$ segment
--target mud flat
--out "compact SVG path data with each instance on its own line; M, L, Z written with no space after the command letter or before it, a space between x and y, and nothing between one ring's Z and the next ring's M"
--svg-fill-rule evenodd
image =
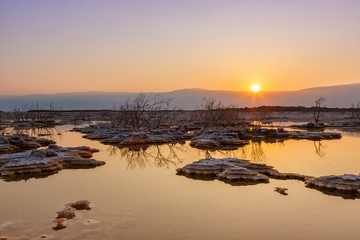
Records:
M4 154L0 156L0 177L7 181L13 181L34 178L45 177L58 172L63 169L92 168L106 164L104 162L91 159L93 153L99 150L84 146L78 147L62 147L52 144L46 149L42 149L32 150L20 153Z

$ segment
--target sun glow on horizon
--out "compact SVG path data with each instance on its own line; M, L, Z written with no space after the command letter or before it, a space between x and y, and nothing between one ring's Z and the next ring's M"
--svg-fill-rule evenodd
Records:
M253 84L251 87L251 91L255 93L260 91L260 86L257 84Z

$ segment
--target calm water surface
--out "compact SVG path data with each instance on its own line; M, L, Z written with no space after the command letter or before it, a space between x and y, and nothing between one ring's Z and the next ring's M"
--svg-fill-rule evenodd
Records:
M316 176L347 173L360 174L360 133L352 131L343 132L343 139L317 142L302 140L290 140L283 143L254 143L234 151L219 151L213 152L193 149L187 144L152 146L144 151L136 152L120 149L82 138L80 133L68 132L69 126L57 128L63 134L51 136L62 146L76 146L85 145L100 149L94 156L95 159L106 161L106 165L94 169L64 170L46 178L15 182L5 182L0 179L0 234L13 239L39 239L42 234L48 235L48 239L360 239L360 200L346 200L340 197L330 196L304 186L303 182L292 180L283 181L271 179L270 183L247 186L232 186L220 181L206 181L196 180L176 175L176 168L205 157L237 157L268 164L283 172L292 172ZM68 221L68 228L57 231L52 230L53 220L56 216L56 211L62 209L64 204L81 199L89 199L93 204L93 209L86 211L77 211L77 217ZM272 190L277 186L289 188L289 196L284 196Z

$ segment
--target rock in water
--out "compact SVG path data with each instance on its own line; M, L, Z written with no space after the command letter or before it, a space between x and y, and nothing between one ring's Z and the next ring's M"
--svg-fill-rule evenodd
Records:
M307 187L316 189L326 194L331 195L339 195L345 198L360 198L360 175L348 174L342 175L336 175L324 176L316 178L315 177L307 178L305 183Z
M283 195L288 195L288 193L286 191L289 189L280 187L275 187L274 190L275 191Z
M56 219L52 222L56 223L56 226L53 227L54 230L58 230L66 228L69 225L66 222L67 219L65 218L58 218L60 219Z
M91 158L94 152L98 151L98 150L83 146L81 147L75 147L65 148L50 144L48 149L43 149L28 151L20 153L8 154L0 155L0 177L8 181L26 179L33 177L44 177L58 172L63 169L92 168L106 164L105 162L92 159Z
M87 200L79 200L79 201L72 203L68 203L67 206L71 206L70 207L75 209L78 210L89 210L91 209L90 204L91 202Z
M257 171L246 169L248 168L240 167L234 167L227 169L217 175L217 179L232 183L233 182L242 181L247 182L269 182L269 177L266 176L257 172Z
M91 209L89 205L90 203L90 201L86 200L80 200L73 203L71 203L65 204L65 206L63 210L60 210L56 212L58 214L56 219L54 221L57 225L52 228L55 230L59 230L67 227L67 224L64 222L68 219L71 219L77 216L75 215L76 210L85 210L83 209L89 210Z
M70 219L74 218L76 215L75 213L76 209L69 206L66 206L64 209L56 212L58 214L57 218L59 219L63 218Z

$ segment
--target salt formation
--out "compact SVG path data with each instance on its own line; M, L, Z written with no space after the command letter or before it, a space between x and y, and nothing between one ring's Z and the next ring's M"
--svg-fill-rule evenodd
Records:
M5 154L17 152L31 149L35 149L44 146L45 146L56 143L53 141L48 139L42 138L28 137L30 136L23 134L19 134L21 135L14 135L8 136L6 135L0 136L0 154Z
M99 151L96 149L92 149L86 146L78 147L70 147L66 148L51 144L50 144L48 148L28 151L20 153L8 154L0 155L0 177L7 180L11 180L26 179L32 177L41 177L56 173L62 169L93 168L105 164L105 162L91 159L93 153Z
M90 204L91 203L87 200L79 200L79 201L72 203L68 203L67 206L71 206L70 207L75 209L78 210L89 210L91 209Z
M286 191L289 189L280 187L275 187L274 190L275 191L283 195L288 195L288 193Z
M58 230L66 228L69 225L66 222L67 219L65 218L58 218L60 219L56 219L52 222L56 223L56 226L53 227L54 230Z
M359 127L360 125L360 121L347 121L343 122L334 122L326 124L324 125L327 127Z
M192 138L190 144L191 146L202 149L215 148L222 146L243 146L249 143L249 141L245 140L241 140L239 139L237 134L235 133L227 133L223 132L225 133L218 133L202 134L198 136Z
M225 128L221 127L210 129L202 129L191 132L187 125L172 127L169 129L155 129L140 127L133 129L103 124L99 124L81 128L75 128L72 130L86 134L82 137L90 139L98 140L105 144L117 145L121 147L139 148L136 146L144 145L168 143L180 140L190 140L190 146L201 149L211 149L234 150L249 143L249 140L256 141L283 141L289 139L304 139L313 140L336 139L341 138L341 134L337 133L298 131L286 131L282 128L270 128L250 127L244 124L237 126L228 126Z
M187 176L191 178L209 178L218 179L229 183L238 182L269 182L269 177L285 179L295 179L302 180L307 177L299 174L287 173L281 173L276 170L271 166L265 164L257 163L252 163L247 160L234 158L217 159L213 158L206 158L187 165L182 168L176 170L179 175L183 175Z
M308 178L305 182L307 187L316 189L330 195L340 195L346 198L360 198L360 175L348 174L342 175L336 175L324 176L316 178Z
M255 182L269 182L269 177L268 177L253 170L250 170L246 168L242 167L234 167L227 169L217 175L217 178L226 182L244 181Z
M176 170L178 175L183 175L195 179L205 179L212 180L217 179L229 183L234 184L238 183L243 184L269 182L269 178L284 179L282 180L292 179L304 181L307 187L316 189L326 194L340 196L347 198L360 198L360 175L346 174L338 176L334 175L318 177L309 176L293 173L282 173L270 166L263 163L252 163L247 160L234 158L214 159L216 158L207 158L196 161ZM284 195L288 195L287 188L277 187L274 190Z
M53 227L54 230L59 230L67 227L67 223L64 222L67 220L76 217L76 213L75 215L76 210L89 210L91 209L90 204L91 202L87 200L80 200L73 203L71 203L65 204L65 206L63 210L56 211L57 215L58 213L56 220L55 218L54 223L56 223L56 226Z
M249 143L249 140L258 141L272 141L276 140L297 139L319 140L332 139L336 139L341 138L341 134L337 133L319 132L297 131L286 131L282 128L275 129L263 128L245 128L243 129L223 129L202 131L198 131L194 133L195 136L190 140L190 145L196 148L205 149L215 149L227 147L231 146L236 147L243 146Z
M121 146L129 146L136 145L157 144L168 143L172 141L179 140L190 139L192 136L192 134L186 133L186 131L182 129L178 129L174 128L170 129L144 129L140 128L135 130L131 129L126 129L118 127L114 127L103 125L93 125L83 128L74 128L73 131L84 133L84 138L95 140L99 140L103 143L110 144L118 144Z
M75 211L76 209L69 206L67 206L62 210L60 210L56 212L58 214L57 218L62 218L71 219L75 217L76 216Z

